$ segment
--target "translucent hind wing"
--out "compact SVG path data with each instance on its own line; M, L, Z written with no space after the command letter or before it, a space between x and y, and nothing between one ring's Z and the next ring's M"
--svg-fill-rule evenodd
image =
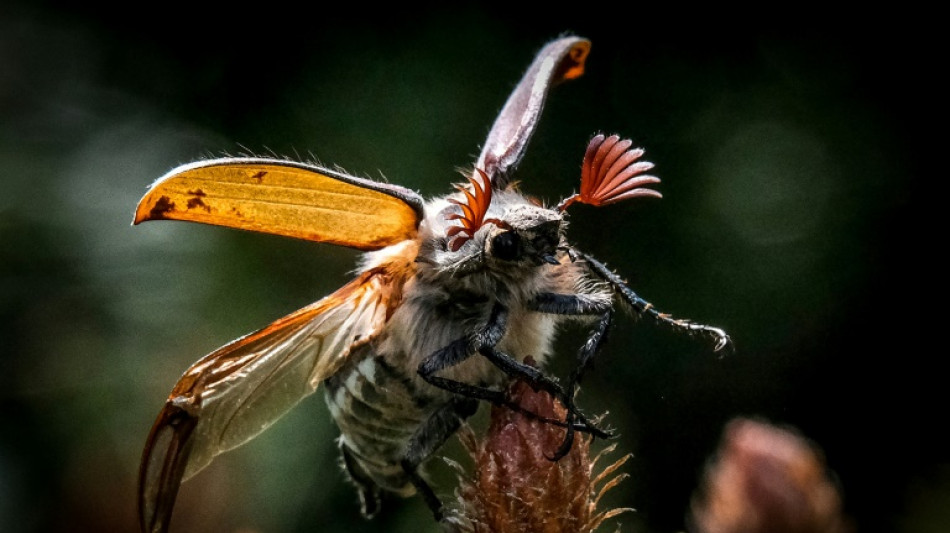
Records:
M382 330L392 306L398 305L393 293L399 289L386 272L376 269L367 272L324 299L282 318L262 329L232 342L204 357L186 371L171 392L149 435L141 464L139 484L139 512L143 531L166 531L180 483L204 468L215 456L240 445L255 437L317 388L320 383L336 371L355 347L367 342Z
M504 188L509 182L509 174L522 158L527 145L537 126L549 89L559 82L576 78L583 74L585 61L590 49L591 41L578 37L568 36L550 42L539 52L508 99L492 126L475 166L482 170L491 178L494 189Z

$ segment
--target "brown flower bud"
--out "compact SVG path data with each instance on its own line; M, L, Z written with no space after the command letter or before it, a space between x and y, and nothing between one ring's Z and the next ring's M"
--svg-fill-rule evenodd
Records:
M462 442L474 458L474 473L461 479L459 494L459 530L474 533L496 533L516 531L528 533L573 533L593 531L606 520L631 509L614 509L598 512L596 508L601 496L625 478L626 474L614 475L630 456L625 456L598 472L596 462L601 456L612 451L613 446L607 448L592 460L590 456L591 438L584 434L577 435L570 451L557 462L549 459L563 442L565 428L514 411L506 407L492 408L490 426L484 439L478 442L470 429L461 433ZM532 390L528 384L518 381L509 389L509 398L525 410L548 419L565 420L566 410L546 392Z
M706 469L703 487L692 503L691 530L695 533L845 533L851 529L841 510L841 499L837 487L828 476L821 451L794 431L747 419L735 419L727 425L715 459Z

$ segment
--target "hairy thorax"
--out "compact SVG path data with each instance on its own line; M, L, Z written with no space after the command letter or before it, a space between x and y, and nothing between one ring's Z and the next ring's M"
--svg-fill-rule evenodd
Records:
M455 209L444 197L427 202L425 211L427 215L420 225L418 240L367 254L363 262L364 269L380 265L403 265L412 271L402 288L400 304L394 311L383 331L374 344L374 351L396 368L401 368L420 390L441 398L449 398L451 393L430 385L416 375L415 370L423 360L450 343L471 334L487 323L493 308L499 304L507 310L507 328L496 348L521 362L530 355L540 365L550 354L554 331L561 317L530 310L531 300L541 293L574 293L581 269L562 252L558 253L559 264L499 261L490 254L491 236L502 230L491 224L486 225L458 250L450 250L446 237L447 215ZM514 190L497 192L488 216L497 218L515 226L547 221L562 229L566 223L553 211L536 205ZM485 358L476 356L440 372L439 376L481 386L498 387L504 383L504 375Z

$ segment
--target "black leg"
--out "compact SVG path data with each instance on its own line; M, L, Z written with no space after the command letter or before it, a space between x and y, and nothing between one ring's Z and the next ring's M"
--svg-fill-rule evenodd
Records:
M641 298L632 290L626 284L619 276L610 270L603 264L586 254L575 250L578 256L583 258L598 277L611 284L616 291L638 314L649 316L659 323L663 324L677 330L685 332L690 335L700 335L715 341L714 351L720 351L727 348L731 351L733 348L733 344L729 336L721 329L693 322L683 319L674 319L668 314L662 313L655 309L653 305Z
M591 333L578 353L578 363L571 375L571 385L569 389L573 394L573 385L579 382L587 368L591 365L596 354L605 340L613 315L611 302L583 294L564 294L545 293L537 295L530 308L540 312L565 315L600 315L597 326Z
M500 304L496 303L485 327L466 338L456 340L425 359L418 368L418 375L432 385L466 397L488 401L498 405L503 405L513 410L538 419L573 430L588 432L606 439L609 434L594 427L581 414L577 413L570 398L558 384L545 376L537 369L519 362L494 348L504 334L507 321L507 310ZM574 411L574 415L568 422L549 419L527 411L509 400L505 392L465 383L435 375L439 371L459 364L477 352L486 357L501 370L513 378L526 380L533 388L544 390L562 402L569 411ZM575 424L574 419L581 421Z
M451 436L459 429L464 421L475 413L478 407L478 400L457 395L453 401L439 408L420 426L410 439L401 466L406 473L410 481L420 494L433 513L435 520L441 522L444 517L442 503L431 487L418 472L419 465L434 453Z
M487 347L480 349L481 354L512 378L527 382L535 390L542 390L550 394L564 405L568 413L565 422L551 420L526 411L518 405L515 410L546 422L567 428L567 434L573 437L574 430L589 433L600 438L611 438L611 434L596 427L577 409L573 401L573 395L569 395L555 382L546 376L536 368L519 362L503 352ZM564 455L555 456L555 461ZM504 405L511 407L508 403Z
M356 486L361 505L361 514L367 519L372 519L379 511L381 507L380 489L376 484L363 470L353 456L348 446L341 441L339 446L344 467L352 482Z
M591 333L578 352L577 363L570 376L567 389L569 396L563 401L568 408L567 421L568 429L560 446L550 458L557 461L568 453L573 443L574 434L573 429L573 419L577 410L574 405L574 397L579 383L587 369L592 365L595 356L604 341L611 322L613 311L610 303L584 294L559 294L547 293L538 295L532 304L533 308L541 312L568 315L600 315L597 326Z
M599 351L601 346L606 340L608 331L612 323L613 311L609 310L602 314L596 326L578 352L578 363L571 376L571 386L579 383L587 369L593 366L594 357Z
M568 390L572 391L572 399L586 370L592 366L594 355L598 352L601 345L606 339L606 334L611 322L612 312L607 310L601 317L596 327L579 351L577 364L571 373L568 384ZM573 434L570 423L561 445L551 458L553 460L558 460L569 452L573 442ZM568 422L571 423L572 412L568 411Z

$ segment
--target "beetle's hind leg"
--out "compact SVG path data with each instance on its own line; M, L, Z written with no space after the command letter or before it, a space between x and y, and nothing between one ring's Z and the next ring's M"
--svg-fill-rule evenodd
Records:
M377 515L381 507L380 489L367 473L363 469L355 458L347 445L341 440L339 444L343 466L353 484L356 488L359 496L361 507L361 513L365 519L371 519Z
M401 462L401 466L412 484L431 510L436 521L441 522L445 518L441 501L431 487L419 473L418 469L420 465L445 443L447 439L458 431L464 421L477 411L478 403L475 399L457 396L454 400L437 409L416 431L410 439L404 457Z

